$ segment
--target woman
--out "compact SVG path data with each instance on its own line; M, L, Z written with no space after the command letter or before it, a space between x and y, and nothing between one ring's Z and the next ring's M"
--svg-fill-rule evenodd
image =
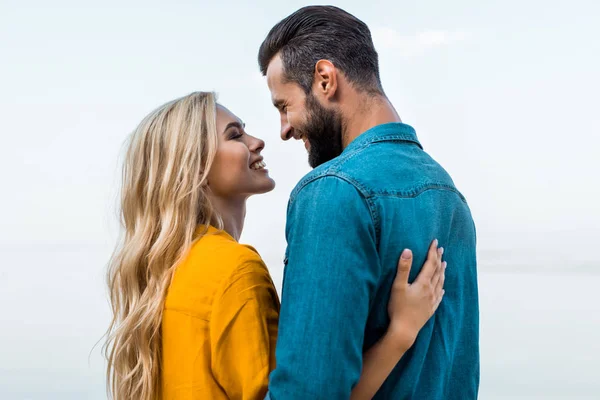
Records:
M243 228L246 199L252 195L271 191L275 186L260 155L264 142L247 134L240 120L216 101L212 93L197 92L165 104L146 117L131 136L123 171L122 216L125 232L123 243L115 252L110 264L108 279L113 315L106 349L110 391L114 399L263 399L266 393L269 373L275 366L274 354L279 306L277 294L266 267L255 249L237 243ZM411 260L409 251L403 252L389 307L391 320L390 329L383 339L365 354L363 373L353 392L353 398L371 398L402 355L412 344L418 331L441 302L445 266L435 242L431 247L428 259L415 283L407 284Z

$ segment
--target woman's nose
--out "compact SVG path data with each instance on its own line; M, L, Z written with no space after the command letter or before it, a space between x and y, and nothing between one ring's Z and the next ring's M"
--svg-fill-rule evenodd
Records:
M265 146L265 142L261 139L254 137L252 137L251 147L250 150L254 152L260 153L264 148Z

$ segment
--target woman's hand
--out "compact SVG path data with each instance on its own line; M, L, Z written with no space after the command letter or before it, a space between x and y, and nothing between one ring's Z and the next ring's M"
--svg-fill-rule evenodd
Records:
M412 253L408 248L403 251L399 261L397 274L393 284L388 309L390 320L390 325L386 334L390 342L396 344L398 350L403 352L412 346L420 330L434 313L440 304L445 292L443 288L445 277L446 262L442 262L443 247L438 249L438 241L434 240L431 244L428 253L427 259L415 281L411 284L408 283L409 275L413 259Z
M409 275L412 263L412 253L409 249L404 250L398 263L398 270L392 288L388 309L391 322L387 332L380 340L367 350L363 357L363 368L359 382L352 390L351 399L355 400L372 399L390 373L404 354L413 344L419 331L433 314L438 307L443 297L444 272L446 264L441 261L443 250L437 248L438 241L434 240L429 249L427 260L419 274L412 284L408 283Z

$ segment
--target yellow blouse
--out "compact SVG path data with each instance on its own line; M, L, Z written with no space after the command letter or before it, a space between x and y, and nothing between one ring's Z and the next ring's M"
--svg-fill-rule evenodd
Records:
M230 235L210 226L207 234L195 243L185 261L178 266L167 294L162 323L162 400L212 399L263 399L267 391L269 373L275 368L275 349L279 309L279 299L266 266L254 248L237 243Z

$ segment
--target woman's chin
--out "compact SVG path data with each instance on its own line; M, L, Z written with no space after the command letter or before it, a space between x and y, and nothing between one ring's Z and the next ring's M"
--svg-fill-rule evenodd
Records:
M275 182L272 178L268 177L267 178L264 183L259 186L257 186L257 191L256 189L255 194L262 194L270 192L275 189L276 184Z

